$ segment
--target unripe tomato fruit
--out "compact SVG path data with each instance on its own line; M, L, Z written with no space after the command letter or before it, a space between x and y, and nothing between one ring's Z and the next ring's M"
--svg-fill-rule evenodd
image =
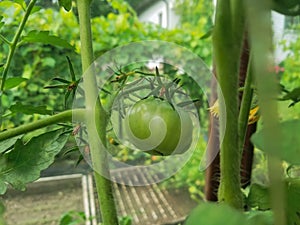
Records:
M193 124L189 113L180 109L175 109L168 101L154 97L149 97L149 98L141 100L134 104L128 111L125 118L125 128L128 141L137 147L137 148L153 155L161 155L165 156L170 155L174 152L174 154L181 154L188 150L192 142Z

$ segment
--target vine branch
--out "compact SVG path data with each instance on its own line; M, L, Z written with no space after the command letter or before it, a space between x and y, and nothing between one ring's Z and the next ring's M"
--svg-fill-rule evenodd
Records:
M71 122L74 115L77 119L84 120L85 110L83 109L75 109L73 110L68 110L48 117L41 119L37 121L26 124L4 131L0 133L0 141L2 141L13 137L33 131L44 127L62 122L67 122L67 121Z

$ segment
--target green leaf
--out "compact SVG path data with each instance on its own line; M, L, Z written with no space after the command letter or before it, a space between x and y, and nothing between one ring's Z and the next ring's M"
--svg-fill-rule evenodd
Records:
M246 224L246 219L245 215L238 211L232 208L227 205L208 203L204 203L206 204L201 204L193 210L189 216L188 217L185 224L188 225L197 225L201 224L210 225L218 225L222 224L231 225L237 225Z
M0 16L0 30L1 28L5 23L2 21L3 17L4 16Z
M31 115L33 114L50 115L52 114L52 111L47 109L47 107L45 106L41 106L23 105L22 103L18 102L16 103L10 107L10 111L14 112L15 113L19 112L20 113Z
M42 66L44 67L48 66L52 68L54 68L56 63L55 59L51 57L44 57L46 58L42 58L41 63L42 61Z
M126 217L122 217L119 222L120 224L121 225L132 225L132 218L128 216L124 216Z
M46 89L67 89L68 85L65 85L59 84L57 85L50 85L43 87Z
M59 6L63 7L66 11L70 11L72 7L72 0L60 0L58 1L59 5Z
M6 79L4 87L4 90L8 90L16 87L22 83L23 82L28 80L26 78L16 77L12 77L14 78L10 78Z
M265 211L260 211L255 210L251 211L246 214L249 222L249 224L254 225L274 225L274 216L272 211L271 210Z
M52 35L49 34L49 31L38 31L34 30L32 31L31 31L27 34L28 35L23 37L23 40L27 42L36 43L50 44L51 45L65 48L69 49L73 49L75 48L66 41L56 36Z
M76 81L76 78L72 63L69 57L67 55L66 59L67 58L69 68L70 74L72 81Z
M0 154L6 151L11 148L12 148L16 141L22 137L24 135L21 135L8 139L5 140L0 142Z
M201 35L200 40L203 40L208 38L212 36L213 31L213 27L209 29L209 31L202 36Z
M278 152L276 156L292 164L299 165L300 165L300 140L298 131L300 130L300 120L287 120L289 121L284 121L280 123L281 141L281 147L282 151ZM263 127L262 129L253 134L251 138L252 143L258 148L270 154L275 154L273 150L271 149L267 149L264 147L263 134L264 132Z
M86 219L84 212L70 211L62 215L59 225L79 225L84 223Z
M290 179L286 179L286 215L288 223L286 224L291 225L300 225L300 203L299 205L300 199L300 179L298 178L288 178ZM261 185L256 184L251 187L249 195L247 199L248 205L249 203L251 207L258 207L258 209L263 210L270 208L269 188ZM270 217L268 221L270 222Z
M288 225L300 225L300 180L299 178L297 179L288 179L287 182L287 209L286 211L287 215Z
M25 12L27 5L26 7L26 2L23 0L15 0L14 2L20 5Z
M250 188L249 194L247 198L247 205L253 208L257 208L260 210L268 210L271 208L270 203L269 188L258 184L252 184Z
M34 6L31 12L31 14L32 14L41 10L43 8L39 6Z
M49 167L54 161L55 157L61 150L64 146L68 139L69 134L65 133L63 129L52 131L33 138L25 144L19 139L16 142L13 150L6 153L0 158L0 194L4 194L6 190L8 184L12 185L16 189L21 190L25 190L26 184L34 181L38 179L41 171Z
M278 100L284 101L289 100L293 101L289 107L294 105L298 102L300 101L300 87L296 87L298 88L295 88L290 92L287 93L281 98Z

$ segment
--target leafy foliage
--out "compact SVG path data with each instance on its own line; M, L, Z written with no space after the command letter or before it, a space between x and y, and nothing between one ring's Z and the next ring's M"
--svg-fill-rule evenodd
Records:
M0 143L1 144L0 147L0 154L1 154L10 149L14 146L15 142L23 136L21 134L20 136L12 137L14 138L7 139L1 142Z
M300 198L300 182L299 178L288 178L290 179L286 179L285 183L286 189L286 203L282 203L286 205L286 215L288 223L288 225L299 225L300 223L300 208L299 204ZM271 205L269 194L270 196L270 191L269 187L264 186L257 184L253 184L252 186L251 184L250 192L247 198L247 202L251 208L256 208L259 210L269 210Z
M13 149L3 154L0 159L1 160L0 167L0 194L6 193L5 192L8 184L12 185L15 189L24 190L26 184L35 180L39 178L41 170L46 169L49 165L53 163L55 155L60 152L63 147L68 139L70 133L66 133L62 128L58 130L52 131L33 138L26 143L23 143L22 139L17 139Z
M19 48L14 57L9 73L9 79L18 77L25 80L14 87L7 88L4 94L3 101L3 110L5 114L10 112L11 103L18 101L25 105L31 105L37 107L41 105L47 105L50 110L60 111L65 109L67 96L65 90L59 89L44 89L45 84L54 77L58 77L65 80L67 76L67 64L65 60L65 56L69 56L76 73L80 74L80 58L78 54L80 52L78 20L76 14L76 10L67 11L47 6L31 15L25 28ZM110 7L109 14L104 13L96 16L92 19L92 27L93 31L95 56L99 56L115 47L132 42L137 41L158 39L176 43L184 46L190 49L203 58L207 64L211 65L211 58L210 39L200 40L200 37L207 33L211 26L212 7L209 11L210 6L205 7L201 7L202 2L199 2L199 8L193 10L195 3L190 7L190 15L194 15L200 22L188 27L182 25L175 29L171 30L167 30L153 24L141 23L138 19L136 14L128 4L121 1L110 1L106 2L100 2L102 6L104 3ZM24 12L21 6L12 2L0 2L0 8L5 25L1 28L1 34L9 41L12 37L12 32L17 26ZM3 120L3 128L15 126L28 121L28 117L19 114L10 120ZM7 45L0 45L0 63L4 61L7 55ZM7 14L8 7L14 14ZM179 6L185 4L183 1ZM98 8L93 5L93 9ZM206 14L198 13L200 11ZM10 20L13 15L14 19ZM177 12L181 14L184 12Z
M270 208L270 202L269 191L268 187L256 184L252 184L251 187L250 191L247 198L247 204L251 207L253 208L256 207L260 210L269 210Z
M273 221L270 214L262 213L252 213L245 214L224 204L207 203L203 204L203 203L197 207L193 210L187 219L185 225L196 225L201 224L212 225L216 225L223 224L225 220L227 225L238 225L242 224L249 225L272 225Z
M52 114L52 111L47 109L47 106L39 106L25 105L19 102L17 102L10 107L10 111L14 113L21 113L30 115L35 114L48 115Z
M59 225L78 225L83 224L86 220L86 218L84 212L71 211L64 213L61 218Z
M28 80L25 78L18 77L14 77L12 78L8 78L5 83L4 88L4 90L6 90L14 88L20 85L23 82Z
M60 6L65 7L63 8L67 11L70 11L72 7L72 0L60 0L58 1Z
M56 36L52 35L49 34L49 31L30 31L27 35L23 37L23 41L24 41L27 43L40 43L47 44L55 46L62 47L68 49L72 49L73 47L66 41Z
M282 137L281 143L281 147L282 151L279 152L277 156L281 158L281 159L293 164L298 165L300 164L300 161L299 156L300 152L299 148L300 142L298 134L295 130L299 130L300 128L300 121L298 120L289 120L280 123L280 129ZM273 152L272 149L266 149L264 146L263 132L264 133L263 127L261 130L256 132L251 138L252 141L256 147L270 154L274 154L274 150Z
M186 222L186 225L197 225L199 224L214 225L224 224L224 220L226 217L226 224L229 225L235 225L246 224L246 219L241 212L238 211L226 205L221 205L209 203L207 204L201 204L193 210L191 214L189 216Z

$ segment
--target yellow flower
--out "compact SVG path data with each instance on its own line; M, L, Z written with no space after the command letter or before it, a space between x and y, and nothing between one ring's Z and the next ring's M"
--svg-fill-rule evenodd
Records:
M260 117L259 112L259 108L260 107L256 106L250 110L249 115L248 124L252 124L258 121L259 117ZM210 107L208 109L212 115L218 118L219 116L219 103L217 99L216 102Z

